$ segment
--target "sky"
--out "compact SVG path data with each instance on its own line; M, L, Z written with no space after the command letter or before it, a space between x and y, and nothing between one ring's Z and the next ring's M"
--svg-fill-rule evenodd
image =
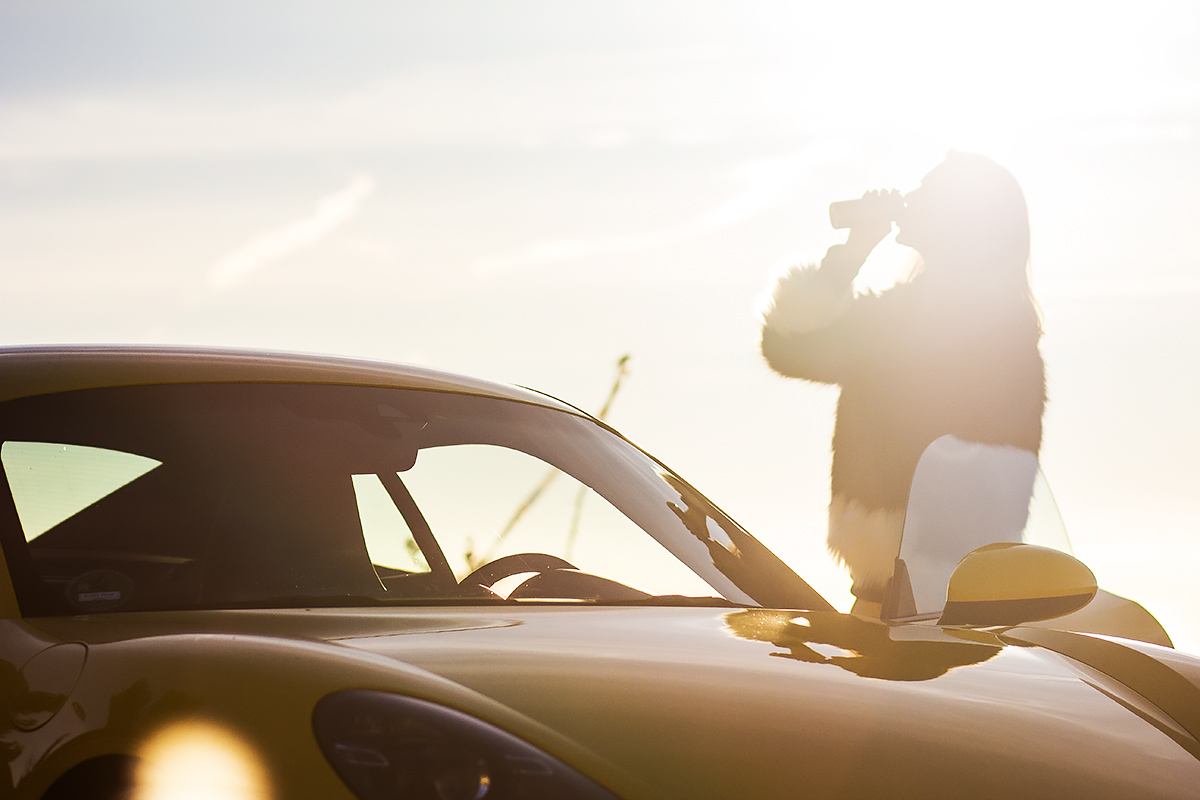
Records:
M953 148L983 153L1009 168L1023 185L1031 211L1034 289L1044 313L1049 392L1042 461L1076 551L1107 589L1136 599L1155 613L1182 648L1200 653L1200 459L1200 377L1200 225L1200 7L1191 2L911 2L517 2L88 2L0 0L0 289L11 300L0 324L4 343L115 342L260 347L410 362L538 388L595 412L603 402L624 354L630 371L608 421L682 474L777 552L842 610L849 607L848 579L823 548L835 390L772 376L758 353L759 309L773 273L818 257L840 236L828 226L827 204L876 188L910 189ZM885 241L858 278L860 290L883 289L907 270L911 252Z

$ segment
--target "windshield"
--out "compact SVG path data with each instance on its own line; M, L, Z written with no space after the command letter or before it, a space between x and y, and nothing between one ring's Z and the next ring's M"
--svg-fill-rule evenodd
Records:
M947 434L932 442L923 453L914 472L899 554L883 612L885 620L938 616L943 609L950 576L961 559L977 547L996 542L1020 542L1050 547L1071 553L1071 547L1056 504L1034 454L1018 448L967 442Z
M157 609L527 601L650 602L716 602L808 608L828 607L800 578L690 487L628 442L588 418L521 402L443 392L303 384L194 384L93 389L22 399L3 404L0 455L11 501L0 533L23 612L26 616Z

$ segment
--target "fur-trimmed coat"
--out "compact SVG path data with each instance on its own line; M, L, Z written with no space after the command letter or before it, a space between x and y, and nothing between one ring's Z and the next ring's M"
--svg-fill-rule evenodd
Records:
M848 566L859 599L880 600L897 554L911 480L920 455L935 438L948 433L967 441L1013 446L1038 454L1046 395L1043 363L1038 347L1040 328L1032 314L1017 320L983 309L947 309L934 302L921 276L880 293L852 296L849 282L839 285L833 271L810 267L793 269L778 281L762 330L762 352L769 365L781 375L841 386L834 434L828 540L829 549ZM839 256L834 248L825 260Z

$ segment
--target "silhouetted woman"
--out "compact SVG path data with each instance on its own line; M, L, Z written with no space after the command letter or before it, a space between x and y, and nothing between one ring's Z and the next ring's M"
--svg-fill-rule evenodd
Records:
M953 152L902 200L896 241L917 250L919 258L909 278L878 294L852 296L851 284L869 253L892 229L885 209L851 225L847 243L831 247L818 267L794 268L777 282L763 325L762 351L770 366L782 375L841 386L834 435L828 546L850 568L856 612L876 614L897 555L909 488L918 459L927 444L949 433L968 441L1022 448L1036 454L1040 448L1045 391L1043 362L1038 347L1042 329L1029 281L1029 228L1027 207L1018 183L1008 171L982 156Z

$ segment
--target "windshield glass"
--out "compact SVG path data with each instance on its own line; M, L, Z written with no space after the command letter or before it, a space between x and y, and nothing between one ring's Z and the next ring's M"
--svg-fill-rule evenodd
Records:
M192 608L502 601L725 602L811 608L826 606L786 565L660 464L591 419L530 404L454 393L350 386L283 384L194 384L93 389L9 401L0 414L0 459L10 492L1 535L23 612L28 615Z
M977 547L996 542L1020 542L1050 547L1071 553L1070 544L1056 504L1034 454L1018 448L967 442L946 434L929 445L921 456L912 482L900 549L883 614L888 619L937 616L943 610L950 576L961 559Z

